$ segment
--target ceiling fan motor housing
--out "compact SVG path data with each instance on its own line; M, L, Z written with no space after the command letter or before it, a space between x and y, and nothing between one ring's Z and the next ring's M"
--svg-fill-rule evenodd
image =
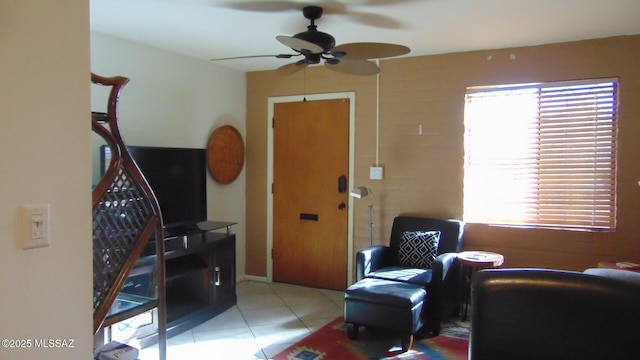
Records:
M322 32L315 30L315 24L312 29L310 25L308 31L302 32L294 35L293 37L302 40L312 43L321 47L325 51L323 52L328 52L335 47L335 39L332 35Z
M324 50L323 53L327 53L336 46L335 39L332 35L323 32L317 31L317 27L314 22L321 17L323 13L323 9L318 6L307 6L303 8L303 16L311 21L307 31L299 33L292 37L309 42L321 47Z

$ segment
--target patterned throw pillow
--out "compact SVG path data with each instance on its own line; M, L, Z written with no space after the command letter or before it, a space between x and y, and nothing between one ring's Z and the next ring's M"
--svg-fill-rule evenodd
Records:
M440 231L408 231L403 233L399 247L399 260L401 265L406 267L423 268L430 268L437 254L438 245L440 237Z

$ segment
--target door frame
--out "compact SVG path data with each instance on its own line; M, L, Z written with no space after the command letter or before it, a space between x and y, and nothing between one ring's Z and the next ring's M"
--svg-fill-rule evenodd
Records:
M267 205L267 229L266 233L267 239L266 254L267 262L267 282L273 282L273 261L272 257L273 241L273 199L272 186L274 174L274 138L272 122L273 121L275 104L280 103L307 101L336 99L349 99L349 159L348 190L353 187L355 148L355 92L341 92L337 93L328 93L304 95L269 97L268 102L267 127L268 131L267 144L267 181L266 185ZM353 199L350 195L348 198L348 227L347 250L347 285L352 284L353 272Z

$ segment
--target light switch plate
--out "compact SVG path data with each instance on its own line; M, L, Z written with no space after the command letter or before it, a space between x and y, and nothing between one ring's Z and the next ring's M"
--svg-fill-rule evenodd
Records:
M50 229L50 204L29 204L27 205L23 205L21 210L22 214L22 239L23 249L29 249L48 246L51 244Z
M383 178L383 168L381 167L375 166L370 168L370 179L373 180L382 180Z

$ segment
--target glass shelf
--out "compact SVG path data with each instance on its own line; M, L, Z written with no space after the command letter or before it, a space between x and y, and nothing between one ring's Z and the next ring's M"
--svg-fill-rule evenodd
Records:
M157 299L148 297L124 293L120 292L116 298L105 319L103 326L108 326L135 315L148 311L157 306Z
M230 227L238 223L236 222L214 221L205 221L197 223L197 227L202 231L213 231L221 229L226 228L227 235L230 235Z
M169 238L177 236L184 236L197 233L208 232L227 228L226 229L227 235L231 235L230 226L237 224L236 222L214 221L201 221L195 223L182 225L174 227L165 228L164 237L166 241Z

